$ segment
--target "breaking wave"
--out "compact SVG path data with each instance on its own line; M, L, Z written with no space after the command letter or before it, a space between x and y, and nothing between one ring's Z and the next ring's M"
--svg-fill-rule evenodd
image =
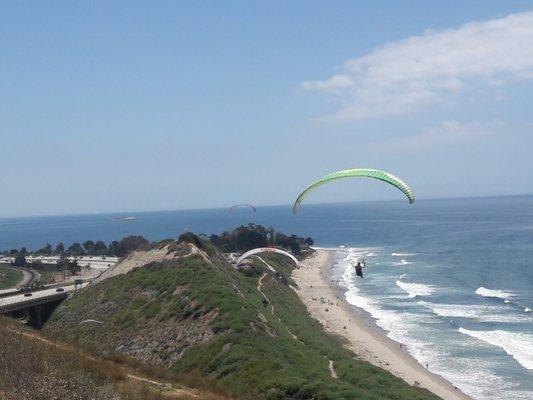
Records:
M385 264L392 266L401 266L410 265L414 263L409 261L408 261L404 259L399 260L401 261L396 261L388 262Z
M419 304L430 310L436 315L441 317L456 318L467 318L481 322L488 322L511 323L524 322L533 320L527 315L521 315L509 313L509 308L506 306L494 306L472 305L450 304L438 304L422 301L417 304Z
M500 290L496 290L490 289L483 287L479 287L475 292L476 294L481 296L484 297L497 298L505 300L508 302L516 296L515 294L508 292L507 292Z
M486 331L473 331L460 327L458 332L476 338L487 343L501 348L508 354L514 358L520 365L529 370L533 370L533 335L530 334L510 332L502 330Z
M428 296L432 294L435 290L433 286L423 284L415 283L408 283L397 280L396 285L408 293L408 298L413 298L419 296Z

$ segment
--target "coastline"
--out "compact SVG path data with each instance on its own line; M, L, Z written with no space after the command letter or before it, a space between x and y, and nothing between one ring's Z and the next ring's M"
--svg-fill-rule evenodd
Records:
M469 396L463 393L442 377L429 371L420 364L397 342L387 337L383 331L371 325L363 316L364 311L348 303L341 288L331 283L330 272L330 266L334 251L319 249L310 257L301 262L301 268L293 271L292 277L298 285L296 292L304 303L312 317L318 320L324 327L326 331L345 339L345 346L354 352L360 358L388 371L412 385L418 382L420 386L430 391L445 400L472 400ZM321 298L326 299L325 303L321 303Z

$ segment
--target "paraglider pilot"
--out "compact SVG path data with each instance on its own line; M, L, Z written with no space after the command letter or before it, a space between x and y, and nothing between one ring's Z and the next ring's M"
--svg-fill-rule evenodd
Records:
M363 278L363 273L362 269L366 267L366 263L364 259L362 260L358 260L356 265L354 260L353 262L352 260L352 265L355 270L357 276Z

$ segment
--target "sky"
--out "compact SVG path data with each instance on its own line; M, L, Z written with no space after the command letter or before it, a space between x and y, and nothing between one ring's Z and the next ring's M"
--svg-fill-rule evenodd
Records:
M225 207L242 202L264 205L291 204L302 189L315 179L336 170L359 167L384 169L406 180L419 199L533 194L533 114L533 1L324 1L82 2L0 2L0 217ZM401 199L401 193L377 181L349 180L323 187L309 198L310 202Z

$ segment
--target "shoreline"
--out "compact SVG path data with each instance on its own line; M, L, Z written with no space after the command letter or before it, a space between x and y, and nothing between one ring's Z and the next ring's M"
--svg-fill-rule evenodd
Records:
M366 315L366 311L348 303L345 299L344 291L332 282L330 265L335 251L319 249L310 257L302 261L300 269L294 270L291 277L298 285L296 292L307 308L312 317L318 320L324 327L326 331L344 339L345 347L353 351L359 358L383 369L402 379L410 385L415 385L417 381L419 386L428 390L445 400L471 400L471 398L462 392L441 376L433 373L428 370L408 353L404 346L386 336L386 332L374 325ZM325 303L321 302L321 298L325 299Z

